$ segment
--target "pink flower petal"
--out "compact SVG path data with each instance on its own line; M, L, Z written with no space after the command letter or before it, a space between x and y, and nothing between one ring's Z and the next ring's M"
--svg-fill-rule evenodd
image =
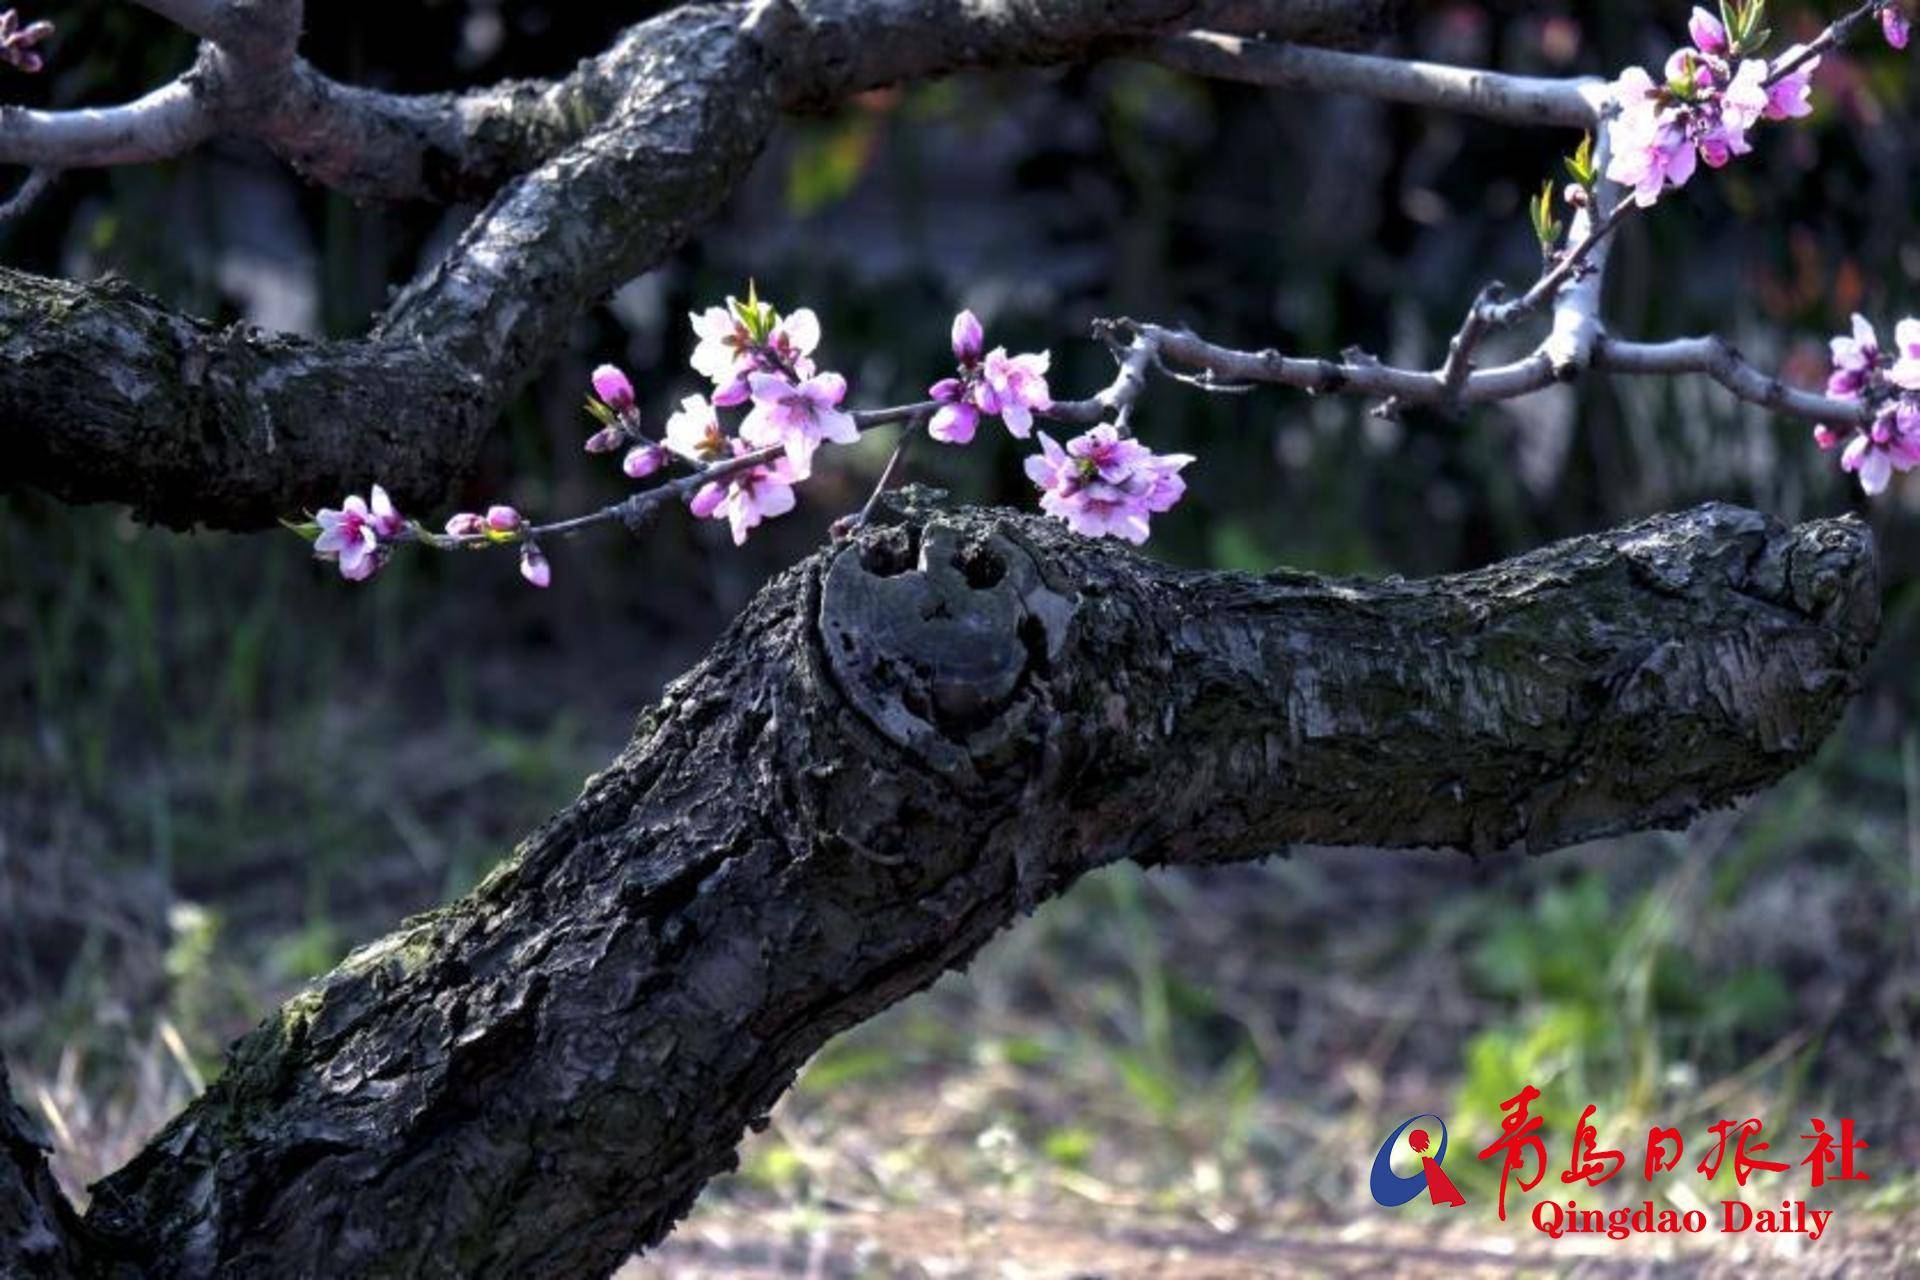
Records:
M536 587L544 589L550 586L551 578L550 564L538 547L530 543L523 546L519 567L521 575L527 582Z
M690 503L690 510L696 518L710 518L726 498L727 490L724 485L716 482L708 482L697 491Z
M928 425L928 433L935 440L954 445L966 445L975 437L979 415L978 409L968 404L948 403L937 410Z

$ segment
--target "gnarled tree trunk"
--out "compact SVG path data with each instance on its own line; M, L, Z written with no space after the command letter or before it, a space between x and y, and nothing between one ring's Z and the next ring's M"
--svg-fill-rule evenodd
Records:
M629 748L469 896L357 952L236 1047L225 1075L124 1169L98 1185L79 1246L95 1268L147 1276L594 1276L665 1234L825 1040L963 964L998 930L1090 869L1122 859L1160 865L1257 857L1295 843L1545 849L1624 829L1675 825L1773 782L1805 757L1836 722L1878 625L1871 539L1851 520L1783 528L1754 513L1717 505L1562 544L1472 574L1416 583L1187 572L1005 512L943 511L908 500L886 522L815 556L766 587L702 662L643 715Z
M83 1236L77 1219L57 1185L46 1161L47 1146L35 1126L12 1100L5 1062L0 1060L0 1277L62 1277L80 1274Z

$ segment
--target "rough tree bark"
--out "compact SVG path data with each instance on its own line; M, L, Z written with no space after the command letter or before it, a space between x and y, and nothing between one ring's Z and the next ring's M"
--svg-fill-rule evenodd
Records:
M1153 866L1261 857L1296 843L1542 850L1625 829L1677 826L1780 778L1835 725L1879 624L1872 541L1851 519L1784 528L1752 512L1716 505L1561 544L1477 572L1422 583L1180 571L1006 512L943 511L911 496L879 523L769 584L701 662L643 715L628 749L470 895L361 950L235 1047L225 1074L128 1166L97 1186L81 1238L93 1269L138 1276L598 1276L667 1232L824 1041L966 962L998 930L1090 869L1125 858Z
M0 1277L67 1276L81 1274L83 1230L48 1168L46 1141L12 1099L6 1063L0 1060Z

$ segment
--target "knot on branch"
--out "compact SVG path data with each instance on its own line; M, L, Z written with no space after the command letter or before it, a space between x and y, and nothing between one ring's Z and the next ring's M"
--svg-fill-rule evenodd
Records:
M1640 580L1677 596L1702 585L1712 589L1724 584L1745 595L1770 603L1830 631L1846 667L1858 666L1878 633L1880 601L1872 533L1854 516L1811 522L1789 529L1757 513L1725 504L1713 503L1645 527L1645 534L1624 540L1620 547Z
M1775 556L1766 564L1769 578L1777 565L1785 598L1797 612L1832 627L1841 637L1846 658L1854 666L1864 662L1877 637L1881 614L1881 598L1872 533L1860 519L1851 515L1840 519L1815 522L1796 527L1789 538L1774 545Z
M818 616L819 641L835 680L849 701L881 733L940 772L967 780L1025 754L1021 748L1042 733L1043 685L1065 642L1075 603L1047 583L1033 554L1010 526L972 513L951 513L863 529L834 554L823 575Z

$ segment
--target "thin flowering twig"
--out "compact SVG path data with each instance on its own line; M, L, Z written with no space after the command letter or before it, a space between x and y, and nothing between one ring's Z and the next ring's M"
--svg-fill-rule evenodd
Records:
M692 468L688 474L638 492L620 501L589 513L544 524L529 524L506 535L437 533L417 527L404 539L447 550L485 550L498 546L569 537L609 524L640 524L669 498L688 498L706 484L723 481L755 467L778 460L784 453L784 445L775 444L709 464L686 463ZM870 410L856 410L851 415L862 433L876 428L925 419L939 406L924 401Z
M1796 49L1777 63L1772 64L1764 83L1770 86L1779 82L1816 60L1826 52L1839 47L1849 38L1855 26L1895 6L1896 0L1866 0L1854 9L1835 19L1809 43Z
M1395 405L1430 404L1446 407L1519 398L1562 381L1564 374L1543 348L1515 363L1485 370L1466 369L1464 358L1435 372L1400 369L1352 352L1334 362L1222 347L1191 332L1124 319L1095 321L1094 333L1117 357L1114 380L1085 400L1047 400L1033 409L1042 420L1096 425L1063 448L1044 433L1025 469L1041 490L1042 507L1082 533L1145 541L1151 516L1171 509L1186 490L1178 473L1194 459L1186 455L1159 455L1132 439L1128 428L1152 371L1214 389L1264 383L1383 399ZM636 532L670 499L690 502L696 515L717 515L727 497L750 505L729 515L737 542L764 518L792 509L791 486L806 474L756 476L791 462L791 435L750 448L724 436L705 401L691 396L686 404L704 406L706 424L692 446L662 451L688 465L690 471L590 513L542 524L527 522L509 506L454 517L440 534L401 517L377 485L369 502L355 497L299 529L318 539L315 553L338 561L342 575L358 582L377 573L397 545L412 543L448 550L519 546L522 576L538 587L548 586L551 571L541 544L616 523ZM1837 442L1830 424L1862 429L1888 416L1880 391L1866 399L1824 396L1788 386L1758 369L1718 336L1632 344L1601 335L1593 341L1591 368L1627 375L1705 374L1750 403L1817 422L1823 448ZM925 425L952 402L937 399L847 413L853 438L889 425ZM605 366L593 376L602 407L632 439L644 441L630 384L620 372ZM834 524L841 535L870 519L880 495L893 481L908 446L905 437L895 447L862 510ZM1900 331L1908 358L1889 375L1920 387L1920 320ZM1866 474L1875 479L1920 460L1920 452L1896 440ZM780 360L792 378L811 381L810 342ZM964 361L979 356L978 325L972 324L967 342L955 341ZM751 506L759 483L769 484L778 503ZM747 361L768 359L758 336L739 355ZM1861 447L1849 451L1853 466L1877 457ZM714 375L715 384L730 383L737 375L731 364ZM757 322L762 335L777 328L770 310Z
M1248 351L1219 346L1187 331L1123 319L1099 323L1135 334L1115 381L1085 400L1060 401L1039 416L1071 424L1094 422L1133 406L1146 387L1145 371L1161 359L1202 371L1215 380L1285 386L1314 393L1393 398L1405 404L1439 405L1451 399L1445 381L1432 372L1399 368L1352 356L1337 361L1285 356L1274 350ZM1745 401L1806 421L1864 424L1869 418L1858 406L1788 386L1751 363L1722 338L1711 336L1634 343L1606 337L1595 349L1594 369L1627 376L1707 375ZM521 535L506 539L475 535L453 536L420 531L418 539L438 547L478 549L510 542L570 536L608 523L632 523L671 497L686 497L702 486L779 458L783 449L776 445L704 466L597 511L548 524L527 526ZM1470 403L1491 403L1519 398L1559 383L1551 364L1537 352L1523 360L1470 374L1459 389L1459 398ZM853 412L861 431L926 419L938 405L926 401Z
M1367 357L1350 354L1338 360L1288 356L1274 350L1247 351L1220 346L1187 331L1148 325L1134 326L1152 339L1161 358L1227 381L1285 386L1317 394L1339 394L1393 400L1404 405L1446 405L1451 402L1490 403L1520 398L1558 384L1562 380L1549 358L1539 349L1519 361L1469 373L1453 394L1439 372L1394 367ZM1743 400L1810 422L1866 423L1867 417L1857 405L1790 387L1747 361L1733 346L1715 335L1654 342L1630 342L1604 336L1595 343L1591 365L1595 370L1629 376L1707 375Z
M1514 363L1471 373L1452 395L1444 379L1431 372L1396 368L1373 360L1350 357L1338 361L1284 356L1273 350L1250 352L1219 346L1190 332L1124 319L1095 322L1099 335L1131 333L1113 382L1084 400L1057 401L1039 417L1080 425L1129 414L1147 386L1147 371L1168 362L1202 372L1215 383L1268 383L1319 393L1391 398L1405 404L1445 404L1455 395L1468 403L1490 403L1519 398L1558 384L1562 378L1540 351ZM1788 386L1749 362L1726 340L1712 335L1655 342L1630 342L1604 337L1595 346L1592 363L1595 370L1628 376L1706 375L1743 400L1787 416L1818 422L1864 425L1870 416L1857 405ZM572 533L599 523L633 520L659 503L778 456L777 446L709 466L669 484L648 490L595 514L534 529L535 536ZM924 418L938 406L932 401L854 412L861 430Z
M497 506L482 515L457 514L442 533L400 518L377 485L371 503L350 497L341 511L322 511L316 524L291 526L311 537L323 535L315 551L341 560L342 575L360 581L375 574L397 545L414 544L445 550L485 550L508 545L522 549L522 574L538 586L547 586L551 573L539 545L616 523L637 531L669 500L693 501L704 491L787 460L791 446L786 438L710 460L701 455L725 439L703 440L693 449L671 443L659 444L639 430L639 413L630 382L618 369L604 365L592 375L597 399L588 402L604 425L587 444L590 452L607 452L606 436L660 452L662 461L683 464L689 472L592 512L546 523L527 522L511 507ZM1147 370L1158 361L1158 339L1133 325L1099 323L1095 329L1117 355L1114 381L1086 401L1052 401L1044 396L1032 411L1045 418L1072 423L1098 422L1111 413L1124 421L1145 387ZM717 347L699 357L718 387L736 384L740 369L758 362L777 369L790 386L813 378L810 352L818 339L810 317L804 338L796 345L781 345L782 323L750 293L747 304L728 302L733 315L749 317L760 329L717 364ZM848 413L855 436L891 425L923 426L945 406L939 400L928 400ZM904 437L888 460L874 490L859 513L835 525L843 530L865 522L895 475L908 445ZM1154 491L1159 511L1170 507L1185 487L1169 476ZM709 430L720 431L707 402L695 396L687 402L705 407ZM974 328L970 358L979 358L977 323L962 315ZM719 321L710 318L704 333L719 342ZM1144 538L1144 512L1126 527ZM1118 339L1122 327L1134 334L1124 346ZM1152 452L1135 446L1135 455L1153 461ZM338 555L344 545L353 558Z

